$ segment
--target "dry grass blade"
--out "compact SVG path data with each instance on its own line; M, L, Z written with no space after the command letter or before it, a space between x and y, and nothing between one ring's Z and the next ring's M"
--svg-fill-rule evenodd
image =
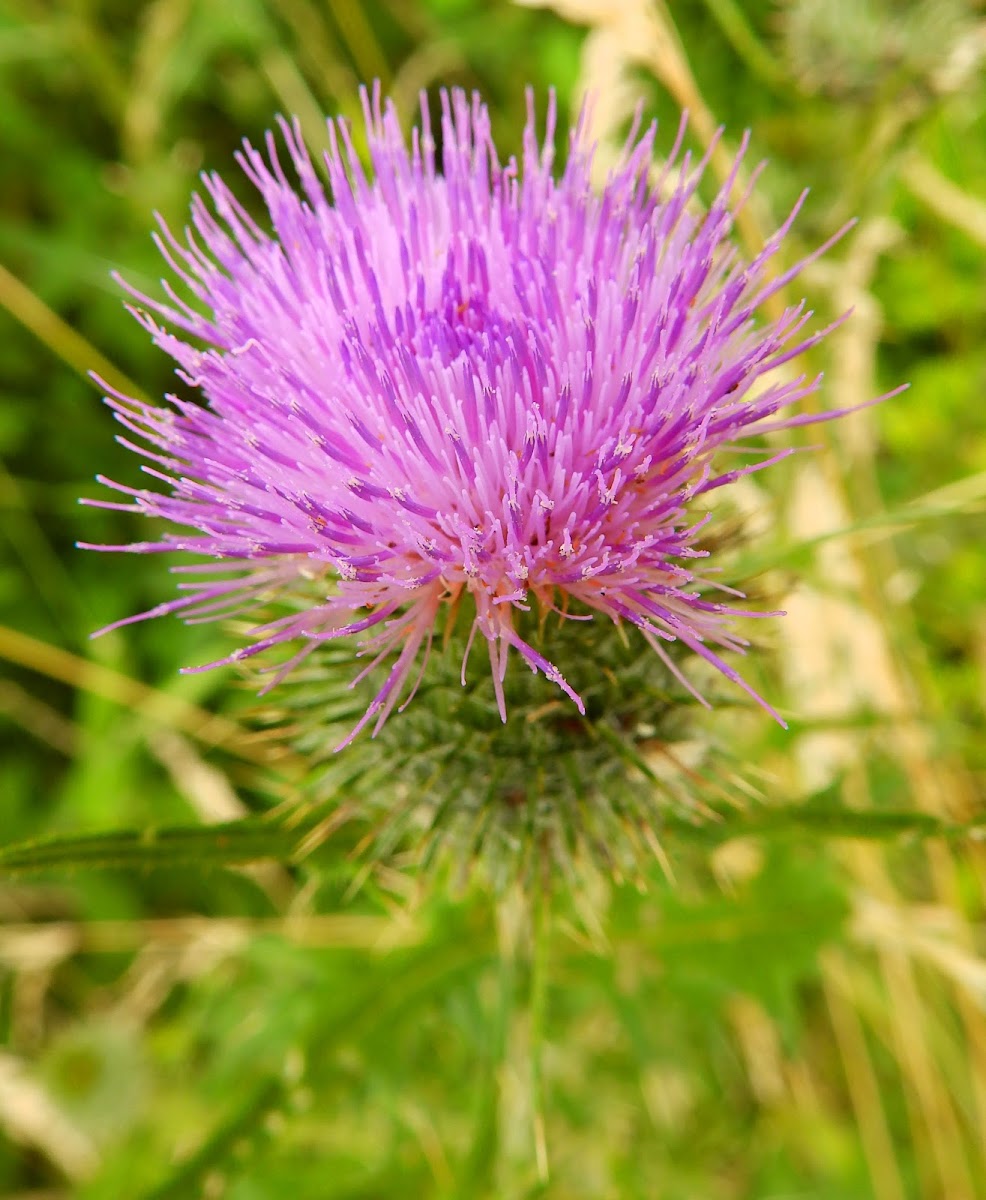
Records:
M48 967L75 954L120 954L155 945L183 953L190 947L199 944L225 948L230 953L241 950L253 938L275 935L295 945L334 949L352 948L384 953L397 946L419 945L424 932L406 913L397 918L354 913L327 914L303 914L265 918L235 918L181 917L138 920L109 920L82 922L49 922L41 926L9 924L0 929L0 962L14 970L34 969L42 961Z
M961 231L981 245L986 246L986 203L971 196L952 182L925 158L915 154L905 159L901 169L901 179L915 196L930 208L938 217Z
M868 1049L862 1024L857 1013L841 954L831 950L824 959L823 982L830 1017L869 1166L877 1200L905 1200L906 1195L896 1160L895 1149L886 1120L880 1086Z
M0 263L0 304L56 355L80 375L87 378L91 371L98 375L111 386L136 399L147 400L142 390L51 309L33 292Z
M91 1139L79 1129L58 1108L42 1087L32 1078L21 1061L9 1054L0 1053L0 1123L12 1140L35 1147L69 1179L81 1181L94 1175L100 1164L99 1154Z
M192 737L201 744L218 747L245 761L268 766L275 759L280 770L289 770L292 762L276 748L271 753L262 743L256 743L241 726L225 717L211 713L177 696L153 688L112 669L86 660L13 629L0 625L0 658L104 698L125 708L137 710L147 718L178 729Z

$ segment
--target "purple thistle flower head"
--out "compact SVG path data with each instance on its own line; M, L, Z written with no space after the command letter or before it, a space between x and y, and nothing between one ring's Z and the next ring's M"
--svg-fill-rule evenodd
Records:
M365 175L344 122L330 122L325 188L295 123L279 122L293 183L271 134L264 153L246 143L237 161L268 209L273 233L259 227L216 174L203 177L209 200L196 196L183 242L162 223L158 247L186 291L165 284L165 303L136 294L133 311L202 402L170 396L167 409L110 392L108 402L167 491L135 489L99 478L131 500L113 504L188 529L112 550L197 552L220 563L182 568L181 596L107 628L170 612L195 620L225 616L316 584L315 600L286 617L253 627L253 640L223 664L290 642L294 655L276 669L275 682L327 639L352 638L373 667L389 662L384 682L351 736L373 721L375 731L417 688L443 606L472 622L468 645L486 644L501 718L506 719L503 682L511 649L583 707L562 671L519 633L519 616L535 605L566 616L633 624L679 679L665 646L677 640L760 700L720 653L742 649L734 618L753 615L716 600L698 570L705 516L697 499L790 453L763 450L738 469L718 467L717 451L814 418L783 413L819 385L805 376L764 384L760 378L818 342L803 303L761 323L757 311L804 267L766 274L802 201L752 262L742 263L728 241L734 213L729 200L744 151L704 217L690 205L706 163L680 157L684 124L658 181L649 178L656 127L632 133L621 161L601 189L593 188L584 114L571 135L565 167L554 173L555 98L539 143L531 97L521 159L499 160L481 99L442 92L441 163L425 100L408 147L393 109L376 91L363 99L373 171Z

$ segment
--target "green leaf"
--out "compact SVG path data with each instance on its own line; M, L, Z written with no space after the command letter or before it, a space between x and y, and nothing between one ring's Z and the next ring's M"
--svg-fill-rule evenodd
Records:
M205 826L150 827L144 830L121 830L71 837L57 837L25 841L0 847L0 878L49 871L69 871L87 868L155 869L192 864L204 867L226 867L268 860L287 861L293 858L305 837L316 829L325 816L320 814L295 820L252 817L227 823Z
M663 963L668 985L704 1008L740 993L757 998L790 1036L797 1024L797 987L818 975L818 954L824 946L839 940L849 909L843 880L828 859L803 846L794 854L774 844L756 879L727 896L709 895L694 901L674 892L662 901L660 925L646 936Z
M162 827L23 841L0 847L0 879L51 871L112 868L146 870L184 865L219 868L272 860L286 862L305 856L304 841L326 821L326 811L319 810L294 818L251 817L218 825ZM682 841L713 847L740 836L802 836L875 840L886 840L901 836L957 840L981 835L986 826L986 816L979 816L967 824L951 823L927 813L911 810L851 810L821 797L799 804L717 812L715 820L693 821L669 812L658 834L671 846Z

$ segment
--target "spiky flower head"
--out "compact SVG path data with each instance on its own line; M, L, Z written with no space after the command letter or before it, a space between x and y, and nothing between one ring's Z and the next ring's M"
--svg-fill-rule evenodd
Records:
M183 240L162 225L157 244L181 285L160 302L134 292L136 316L173 360L192 399L169 395L166 408L110 392L108 402L165 492L105 483L132 499L117 505L183 528L154 541L100 548L138 552L191 551L218 562L182 568L181 596L117 624L170 613L206 620L281 598L308 597L284 617L252 624L250 642L221 662L240 660L288 643L292 655L274 668L278 680L328 640L344 639L387 674L346 741L370 723L377 733L398 703L406 704L423 676L437 625L455 612L469 647L486 647L500 719L507 720L504 682L511 651L585 710L565 662L549 659L530 613L636 628L674 677L685 681L668 648L677 643L751 692L721 652L742 649L735 618L751 616L716 595L707 565L709 493L784 456L756 438L809 419L789 411L819 380L764 377L817 342L803 303L761 322L757 314L803 267L770 272L797 208L751 262L743 263L729 242L740 158L704 216L692 202L706 163L680 156L683 125L658 179L651 178L656 127L631 133L622 159L600 190L593 186L584 114L570 136L565 165L555 171L555 99L540 142L531 98L521 157L500 161L480 97L441 93L440 154L424 97L409 147L391 104L362 95L373 171L365 173L345 122L328 122L329 150L316 167L296 123L280 121L283 150L269 134L264 152L246 143L237 160L269 211L271 231L260 227L217 175L207 175ZM752 453L723 463L718 451L740 446Z

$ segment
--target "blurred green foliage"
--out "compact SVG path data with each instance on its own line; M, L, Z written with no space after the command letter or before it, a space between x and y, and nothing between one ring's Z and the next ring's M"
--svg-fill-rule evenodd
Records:
M666 832L667 877L656 864L641 888L597 877L559 904L542 944L530 941L522 915L476 890L423 896L395 870L354 881L345 841L329 839L312 859L239 868L222 862L65 870L0 880L0 1193L27 1200L192 1197L659 1197L663 1200L980 1198L986 1196L983 861L977 850L911 841L866 851L796 829L779 841L753 832L715 848ZM490 103L498 143L515 147L525 115L523 84L556 88L566 113L590 77L588 43L634 5L558 4L559 13L495 0L0 0L0 811L5 845L46 836L202 824L266 808L287 789L291 763L264 762L263 743L196 745L208 709L236 719L252 702L221 673L179 677L177 668L224 652L226 630L156 621L88 642L92 629L171 595L167 563L77 552L75 540L117 543L144 536L131 515L77 507L98 472L133 483L139 475L85 371L104 360L154 398L175 385L170 366L123 311L111 269L152 291L162 270L149 238L155 210L180 227L200 169L236 176L231 157L243 137L259 141L277 112L296 112L316 146L324 113L358 114L357 83L379 76L410 123L420 87L477 86ZM674 31L704 102L734 140L749 125L755 154L770 157L755 215L768 229L807 184L813 193L791 243L790 262L856 213L885 248L847 293L863 255L853 234L804 285L825 313L851 301L874 326L874 393L910 379L911 390L880 408L865 452L834 432L822 454L842 485L874 576L867 603L902 677L908 713L889 718L861 704L845 718L853 756L834 784L846 804L973 817L986 775L986 571L982 553L986 488L986 124L983 9L972 3L685 0L668 6L641 4ZM721 791L739 802L753 779L767 809L799 799L792 762L818 726L796 714L793 735L728 715L710 718L729 752ZM788 582L838 590L808 546L798 553L780 520L759 549ZM627 53L627 76L666 131L676 127L680 101L659 68ZM773 482L778 511L797 483L801 456ZM845 343L824 364L838 398ZM931 789L937 778L956 808L941 813ZM538 1147L541 1120L551 1168L546 1181Z

